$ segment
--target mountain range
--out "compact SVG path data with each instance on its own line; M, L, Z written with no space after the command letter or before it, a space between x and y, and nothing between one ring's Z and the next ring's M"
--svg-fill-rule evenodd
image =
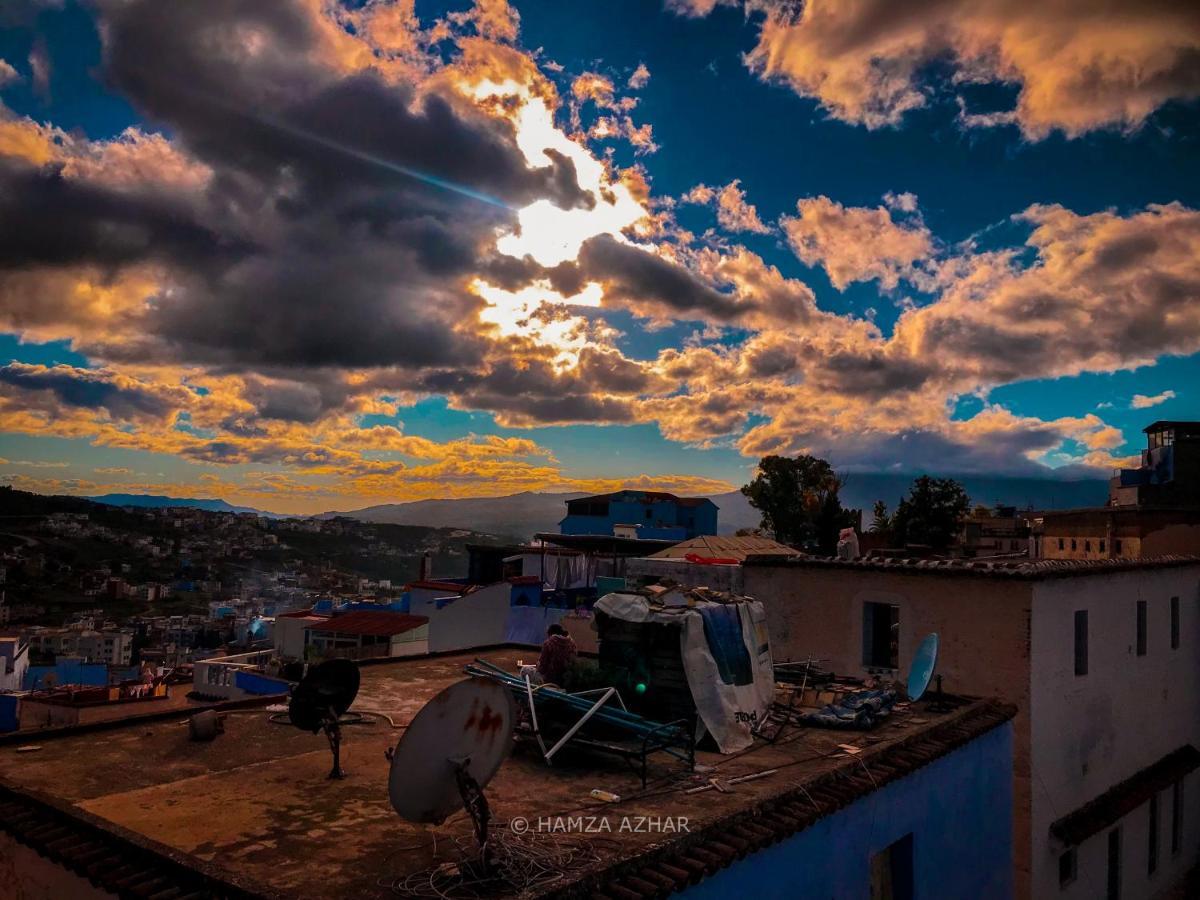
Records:
M183 507L200 509L212 512L243 513L252 513L263 516L284 518L282 514L241 506L234 506L221 499L181 498L157 495L111 493L103 495L83 498L93 502L121 507L158 508Z
M540 531L554 531L565 514L566 501L586 494L521 492L509 496L418 501L380 505L344 512L326 512L322 517L347 516L369 522L467 528L478 531L526 538ZM974 503L1040 509L1058 509L1105 505L1107 498L1107 482L1102 479L1064 480L978 476L957 476ZM909 489L914 476L872 473L846 474L840 496L844 507L862 509L868 522L874 501L883 499L892 510ZM739 491L711 496L719 508L719 531L724 534L759 526L760 516Z

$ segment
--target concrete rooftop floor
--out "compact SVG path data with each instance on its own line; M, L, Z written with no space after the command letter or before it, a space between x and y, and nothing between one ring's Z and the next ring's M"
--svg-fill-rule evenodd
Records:
M262 709L230 713L223 734L208 744L188 740L187 717L47 740L36 753L17 753L14 746L0 747L0 779L53 796L221 868L228 878L284 897L392 897L391 882L462 856L455 839L466 840L472 831L465 813L457 813L440 826L416 826L399 819L389 804L387 786L389 765L384 755L402 733L381 721L345 727L342 753L347 779L328 781L330 757L325 738L272 722ZM682 793L710 776L687 773L683 764L662 754L652 757L649 786L642 799L640 781L619 758L577 754L548 769L535 752L514 752L486 790L496 828L502 829L513 816L608 815L615 830L601 839L585 837L594 857L562 877L564 882L672 838L669 834L615 833L621 815L687 816L692 832L729 813L785 791L849 760L839 742L870 748L905 738L941 717L920 709L896 713L885 725L869 733L789 728L781 741L733 758L698 752L698 763L718 766L722 779L779 767L776 774L736 786L731 792ZM405 724L438 691L463 677L462 668L475 653L364 666L360 692L352 709L380 711ZM519 657L529 660L536 650L487 652L486 658L512 671ZM624 801L613 806L590 798L594 787L620 794Z

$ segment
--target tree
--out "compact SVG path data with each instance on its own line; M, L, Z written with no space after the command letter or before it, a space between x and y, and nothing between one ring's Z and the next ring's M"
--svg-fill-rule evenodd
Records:
M873 507L873 519L869 529L871 532L882 533L886 533L891 531L893 527L893 518L888 512L887 504L882 500L877 500Z
M970 507L970 500L962 485L952 479L940 479L922 476L914 480L907 497L902 499L892 519L893 531L899 545L922 544L942 550L953 543L957 536L961 522Z
M761 459L754 479L740 490L762 515L762 528L772 533L777 541L795 546L816 550L825 555L835 554L839 529L854 524L849 513L841 507L838 495L842 482L828 462L809 455L801 455L793 458L771 455Z

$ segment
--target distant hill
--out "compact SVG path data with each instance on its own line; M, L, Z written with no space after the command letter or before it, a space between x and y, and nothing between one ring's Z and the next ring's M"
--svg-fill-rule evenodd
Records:
M95 502L113 506L148 508L160 508L181 507L194 508L212 512L243 513L251 513L271 517L283 517L283 515L253 508L232 505L220 499L178 498L158 495L126 494L115 493L84 498Z
M368 522L462 528L502 535L528 538L540 531L557 531L559 521L566 515L566 500L587 495L581 492L557 493L522 492L508 496L438 500L426 500L374 506L347 512L328 512L321 515L322 519L342 515Z
M565 502L584 493L520 493L509 496L419 501L375 506L353 511L324 513L324 517L342 515L370 522L465 528L485 532L529 537L539 531L555 531L566 512ZM977 476L952 476L962 483L974 503L1012 505L1020 508L1055 509L1105 505L1107 498L1107 482L1102 479L1063 480ZM893 510L910 486L915 475L856 473L846 475L841 497L844 506L862 509L867 519L876 500L883 499ZM711 496L719 508L719 531L724 534L758 526L761 518L739 491Z

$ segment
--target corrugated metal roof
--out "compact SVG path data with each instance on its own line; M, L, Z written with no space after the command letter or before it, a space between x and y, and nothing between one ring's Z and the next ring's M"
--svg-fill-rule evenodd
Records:
M754 536L700 536L677 544L659 552L652 554L650 558L683 559L689 554L712 558L735 558L740 561L751 555L784 556L796 556L797 551L772 539Z
M391 636L412 630L428 623L428 617L410 615L402 613L366 611L354 611L331 617L315 625L307 626L310 630L329 633L363 635Z

